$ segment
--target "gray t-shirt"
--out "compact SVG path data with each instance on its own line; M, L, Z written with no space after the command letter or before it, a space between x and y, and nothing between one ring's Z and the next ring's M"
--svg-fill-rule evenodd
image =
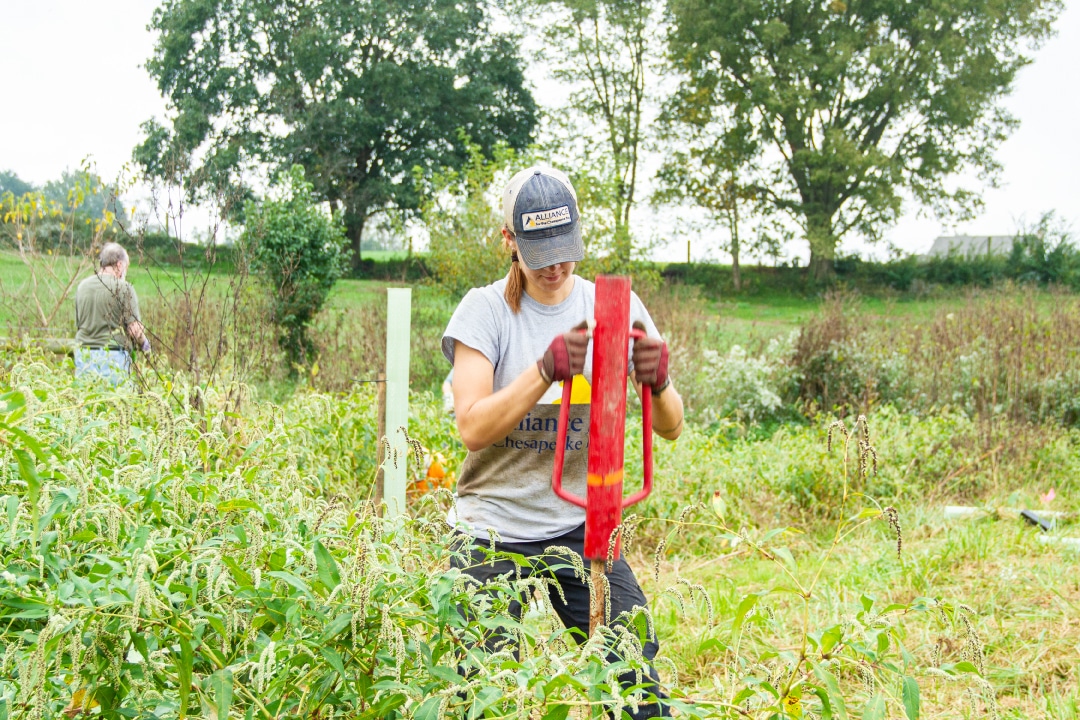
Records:
M562 535L584 522L584 510L557 497L550 487L562 393L562 383L554 383L536 405L506 437L479 451L469 452L461 470L457 486L456 516L450 518L451 523L479 538L487 538L489 528L496 530L504 542L541 541ZM523 293L520 313L514 314L504 298L506 279L470 291L456 309L442 338L443 354L453 364L455 340L482 353L494 366L494 392L506 386L526 370L533 367L555 337L594 315L595 284L576 275L570 296L557 306L544 305ZM584 498L586 493L592 347L590 342L583 375L574 378L563 475L563 489ZM660 337L654 323L636 293L631 295L630 320L644 322L648 336Z

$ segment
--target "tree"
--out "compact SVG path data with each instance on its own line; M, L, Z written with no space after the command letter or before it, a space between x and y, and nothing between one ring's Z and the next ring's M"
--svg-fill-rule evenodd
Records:
M556 14L542 16L546 52L555 55L554 77L572 88L566 95L570 115L558 114L553 117L567 136L557 141L562 149L579 145L576 171L572 173L582 204L608 209L614 256L625 265L630 259L633 244L630 229L630 218L638 186L638 167L643 144L647 72L653 54L656 6L652 0L539 0L521 5L517 14L529 23L538 20L537 7Z
M459 170L449 169L433 177L433 190L423 203L421 216L429 235L428 251L425 261L438 285L459 298L472 288L480 287L507 273L510 266L510 253L503 248L501 200L501 188L495 186L497 177L502 175L509 179L508 169L523 163L519 155L506 146L497 146L492 159L485 158L478 145L469 142L470 161Z
M266 280L270 293L273 320L282 330L279 344L287 354L291 368L314 358L314 350L307 336L307 328L321 309L335 282L348 264L344 233L340 224L316 205L313 185L306 181L303 167L296 165L278 176L279 196L259 204L249 200L244 209L245 229L240 241L253 250L255 271Z
M923 3L894 0L671 0L670 9L674 25L668 41L671 58L685 74L686 98L703 106L722 107L751 125L776 155L766 182L770 204L797 220L810 246L812 275L820 279L829 273L839 238L854 230L873 240L899 216L904 191L939 214L969 215L981 203L977 191L944 182L965 170L975 170L983 180L994 184L1000 168L992 153L1017 123L1000 103L1019 69L1031 61L1020 49L1045 39L1062 4L1056 0L969 0Z
M107 185L90 165L85 165L78 170L65 169L59 179L48 181L42 189L44 197L65 212L75 214L83 224L88 224L107 216L123 215L124 208L118 201L118 191L116 187Z
M672 149L657 174L659 188L654 195L654 201L663 202L693 203L705 209L713 219L725 225L728 231L728 241L724 249L732 256L732 281L735 292L741 290L740 254L743 246L742 229L745 217L744 210L756 215L769 215L769 205L764 202L765 192L754 180L761 149L755 133L747 123L716 123L711 114L698 113L693 103L687 103L677 94L664 113L664 136ZM768 237L759 233L759 242Z
M245 170L302 165L316 193L342 217L357 263L365 220L388 207L411 211L419 206L423 180L444 167L458 167L469 158L456 130L462 129L487 152L500 140L516 148L528 144L535 122L535 103L524 85L515 37L493 31L484 0L320 0L168 0L155 13L151 27L160 33L154 55L146 65L172 108L171 128L150 120L144 124L145 139L135 152L136 160L153 176L170 179L188 178L192 199L227 188L242 197Z
M0 198L10 192L16 200L22 196L35 190L35 187L31 184L22 180L15 172L8 170L0 171Z

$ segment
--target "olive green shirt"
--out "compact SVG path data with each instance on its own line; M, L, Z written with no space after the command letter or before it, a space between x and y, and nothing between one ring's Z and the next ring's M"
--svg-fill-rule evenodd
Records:
M141 321L136 293L131 284L112 275L99 273L83 280L78 286L75 298L77 331L75 340L78 344L85 347L130 350L132 345L127 329L132 322Z

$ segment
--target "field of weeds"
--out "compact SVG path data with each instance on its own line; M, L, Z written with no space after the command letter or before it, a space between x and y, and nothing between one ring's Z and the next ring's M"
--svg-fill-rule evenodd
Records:
M1063 425L980 417L959 407L923 415L880 406L864 418L820 416L767 431L731 421L692 425L677 443L657 446L657 489L623 524L624 544L651 601L651 612L581 645L563 631L538 585L505 579L477 589L451 568L446 493L417 496L407 518L382 519L369 504L375 468L375 395L369 384L331 395L303 389L281 403L260 400L258 389L238 384L192 390L168 381L112 390L73 382L70 366L43 355L7 355L0 383L0 507L5 521L0 536L0 717L177 717L550 718L602 716L643 700L620 692L616 674L641 669L640 633L652 622L661 641L658 669L679 718L886 718L1027 717L1076 718L1080 707L1080 593L1077 552L1050 538L1077 536L1080 435ZM415 395L410 433L426 451L408 462L415 481L433 452L460 461L453 425L430 395ZM524 595L532 599L524 623L514 626L519 653L480 654L473 649L493 627L505 625L508 602ZM1047 534L1015 518L1011 507L1063 512L1057 527ZM946 503L986 507L984 517L946 521ZM612 666L599 651L605 639L621 658ZM641 439L631 430L628 459Z

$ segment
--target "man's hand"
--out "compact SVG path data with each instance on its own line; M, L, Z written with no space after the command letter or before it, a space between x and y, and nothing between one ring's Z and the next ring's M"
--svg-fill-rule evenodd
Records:
M586 333L581 331L587 326L583 323L574 329L555 338L537 364L540 373L545 382L570 381L574 375L583 373L589 339Z
M635 338L632 353L632 358L636 380L643 385L651 386L653 396L659 395L671 381L668 375L668 349L665 342L656 338L645 337ZM644 326L639 322L634 322L635 329L644 330Z

